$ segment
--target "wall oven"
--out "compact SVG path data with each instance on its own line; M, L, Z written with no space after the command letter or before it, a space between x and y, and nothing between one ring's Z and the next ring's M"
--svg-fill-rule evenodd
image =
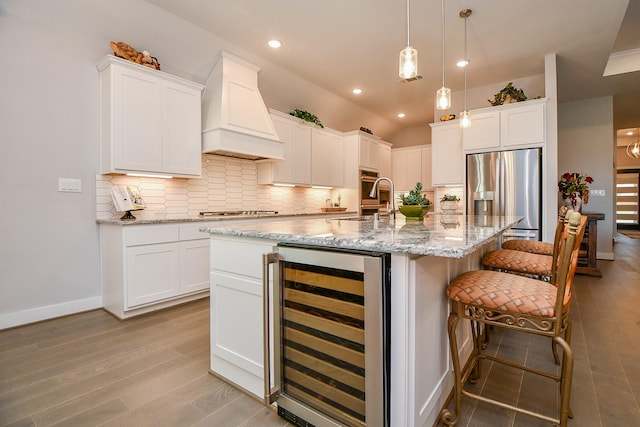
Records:
M277 403L279 415L295 426L390 426L390 255L385 253L320 248L281 243L271 253L264 256L265 284L265 332L265 404ZM269 298L269 264L273 264L273 291ZM272 314L272 332L269 326Z

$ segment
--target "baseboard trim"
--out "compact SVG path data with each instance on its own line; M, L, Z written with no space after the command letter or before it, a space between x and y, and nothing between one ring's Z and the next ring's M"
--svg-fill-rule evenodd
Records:
M597 252L596 258L602 260L615 260L614 253L612 252Z
M64 303L35 308L4 314L0 314L0 330L11 328L63 316L85 311L102 308L102 296L66 302Z

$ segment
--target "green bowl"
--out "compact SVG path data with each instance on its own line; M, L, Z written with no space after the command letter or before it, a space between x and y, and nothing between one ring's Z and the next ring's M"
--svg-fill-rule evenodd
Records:
M424 215L430 210L430 205L425 206L421 205L402 205L398 207L400 211L407 219L414 219L418 220L424 217Z

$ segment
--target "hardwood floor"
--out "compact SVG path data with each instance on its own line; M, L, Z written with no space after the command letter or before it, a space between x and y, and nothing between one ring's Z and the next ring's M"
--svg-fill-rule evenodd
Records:
M209 355L209 300L205 299L122 322L101 310L93 311L0 332L0 425L5 426L228 426L283 426L287 423L260 403L208 373Z
M206 299L121 322L101 310L93 311L0 332L0 425L5 426L247 426L283 426L288 425L270 409L208 373L209 347L209 303ZM583 427L640 425L640 310L640 240L617 235L619 242L615 247L616 261L598 261L604 277L576 276L571 310L574 327L572 346L576 356L572 397L573 418L568 425ZM506 396L531 408L544 407L553 412L557 396L555 384L504 368L485 365L482 379L475 385L482 393ZM490 344L494 352L510 353L526 363L545 368L554 368L547 340L494 330ZM461 426L531 426L548 425L535 419L464 399Z

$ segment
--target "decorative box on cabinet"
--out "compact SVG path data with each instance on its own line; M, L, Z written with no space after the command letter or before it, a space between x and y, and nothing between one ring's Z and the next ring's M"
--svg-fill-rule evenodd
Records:
M132 225L128 226L105 224L100 224L101 270L104 308L119 318L123 319L180 303L208 296L209 283L209 242L208 235L199 232L199 228L208 224L200 222L196 223L145 225Z
M576 271L576 273L589 275L593 276L602 277L602 273L597 266L597 221L604 220L605 216L603 213L588 213L584 212L583 214L587 216L587 223L584 234L579 253L578 264Z
M450 122L434 123L430 124L432 133L431 143L432 151L432 186L457 185L462 185L464 178L464 157L462 141L462 132L459 126L459 120L448 121Z
M100 117L101 173L150 173L192 178L201 176L201 97L202 85L108 55L97 66L100 73Z

